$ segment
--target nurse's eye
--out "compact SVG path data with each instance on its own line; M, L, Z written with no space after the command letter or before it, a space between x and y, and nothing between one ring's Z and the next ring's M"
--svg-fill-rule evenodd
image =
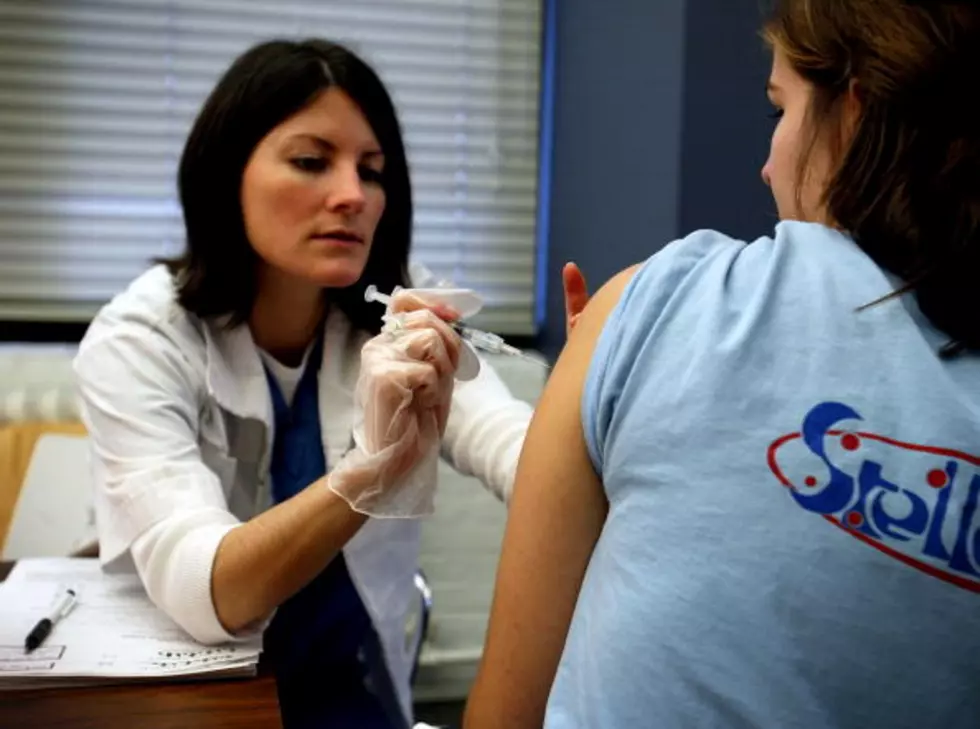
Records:
M361 165L359 168L359 175L362 181L380 185L384 182L383 172L373 168Z
M300 157L295 157L290 160L291 164L297 169L302 172L311 173L318 173L324 171L327 167L327 161L325 157L311 156L302 156Z

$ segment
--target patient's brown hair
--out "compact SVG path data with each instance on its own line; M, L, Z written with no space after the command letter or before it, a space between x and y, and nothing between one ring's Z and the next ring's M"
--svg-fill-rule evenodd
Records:
M830 216L881 266L902 277L915 292L921 309L933 324L964 346L980 350L980 106L976 97L980 68L980 2L928 0L777 0L762 33L769 43L784 52L794 70L815 87L808 122L815 143L818 134L830 133L831 149L837 152L837 168L823 198ZM860 104L860 115L845 147L841 142L843 100L853 87ZM806 154L800 165L803 178Z

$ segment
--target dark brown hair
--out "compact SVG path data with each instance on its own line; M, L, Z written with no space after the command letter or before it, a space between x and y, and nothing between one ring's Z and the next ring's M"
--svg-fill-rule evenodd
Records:
M812 135L841 128L842 101L852 85L860 102L860 115L845 147L838 149L837 167L823 197L829 214L879 265L903 278L915 293L921 310L935 326L966 347L980 349L980 109L974 91L980 72L980 2L961 0L777 0L762 33L769 43L784 53L794 70L815 87L808 120Z
M176 280L180 305L200 317L228 316L231 326L248 320L257 292L257 255L247 239L239 191L245 167L256 146L272 129L308 105L324 91L334 85L345 91L361 109L379 142L386 159L382 179L387 201L361 280L348 288L325 291L330 303L343 310L356 328L376 333L382 324L375 305L364 302L365 285L374 284L382 291L408 285L407 267L412 227L412 199L405 150L395 110L385 87L372 69L348 49L328 41L312 39L301 42L270 41L251 48L234 61L209 96L191 130L180 161L178 181L186 231L186 248L182 255L165 261Z

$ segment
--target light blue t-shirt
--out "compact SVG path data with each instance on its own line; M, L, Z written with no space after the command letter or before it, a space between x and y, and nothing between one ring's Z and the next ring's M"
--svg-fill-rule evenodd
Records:
M610 501L609 514L585 578L548 706L546 727L658 728L975 729L980 725L980 359L971 354L945 362L935 354L946 339L926 323L909 296L857 310L894 290L895 284L848 237L816 224L781 223L774 237L746 244L713 232L698 232L665 248L642 265L606 324L590 369L583 399L583 421L590 456Z

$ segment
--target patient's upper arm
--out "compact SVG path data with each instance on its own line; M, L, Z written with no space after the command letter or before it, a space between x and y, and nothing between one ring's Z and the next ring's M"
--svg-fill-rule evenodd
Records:
M606 501L602 486L589 458L582 425L581 404L584 385L596 343L611 312L635 270L630 268L615 277L595 295L578 322L536 408L520 460L499 569L486 648L467 714L467 729L503 726L514 728L541 726L545 705L586 568L605 519Z

